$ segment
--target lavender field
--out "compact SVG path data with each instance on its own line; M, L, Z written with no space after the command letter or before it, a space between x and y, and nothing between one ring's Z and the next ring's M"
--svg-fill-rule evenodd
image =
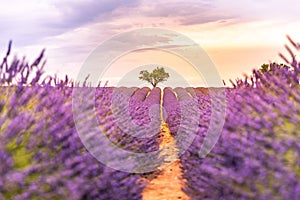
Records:
M265 72L254 70L250 76L232 82L232 86L224 89L226 97L225 102L220 101L218 105L222 107L222 103L226 103L225 123L220 137L213 149L205 158L198 157L211 121L212 100L221 88L146 88L116 88L103 85L93 89L96 93L90 93L90 88L87 83L74 83L66 77L63 81L54 76L43 77L43 52L31 65L20 59L10 60L10 47L0 67L0 199L14 199L18 200L33 199L89 199L118 200L127 199L132 200L143 199L142 193L147 184L141 169L158 168L164 161L164 156L160 151L160 144L164 140L160 135L162 123L166 123L176 143L176 148L181 152L180 163L182 174L182 190L192 200L208 199L213 200L249 199L270 200L300 200L300 89L299 84L300 62L296 61L295 53L299 53L300 45L290 40L287 56L282 56L289 68L274 64ZM87 135L83 140L92 142L100 133L95 129L89 129L92 125L89 119L91 113L97 117L99 130L105 134L107 139L121 149L136 153L145 153L154 152L150 160L141 159L130 166L124 163L124 170L118 170L98 161L89 151L83 143L78 133L79 129ZM80 89L85 105L94 105L95 109L78 112L74 120L74 89ZM153 133L151 137L142 137L144 129L126 127L126 118L121 120L125 125L120 125L118 121L119 117L128 115L137 127L152 123L147 130ZM179 131L190 133L193 125L192 133L195 137L187 150L180 151L185 145L186 137L177 137ZM95 144L92 151L107 155L108 163L114 163L114 153ZM198 108L182 120L182 111L190 107L191 101L196 102ZM122 101L122 94L132 92L129 102ZM112 106L114 96L123 103L118 106ZM133 169L135 173L126 172L125 168ZM81 121L80 125L76 125L77 121ZM127 104L129 110L124 110Z

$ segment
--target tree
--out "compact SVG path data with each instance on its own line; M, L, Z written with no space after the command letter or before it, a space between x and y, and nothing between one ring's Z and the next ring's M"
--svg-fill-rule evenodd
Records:
M155 88L158 83L166 81L169 77L169 73L165 72L165 69L162 67L156 67L151 73L146 70L144 70L140 71L140 75L139 79L149 82Z
M290 69L290 67L284 64L278 64L274 62L273 63L267 64L265 64L261 65L260 71L263 73L270 72L274 71L275 68L285 68Z

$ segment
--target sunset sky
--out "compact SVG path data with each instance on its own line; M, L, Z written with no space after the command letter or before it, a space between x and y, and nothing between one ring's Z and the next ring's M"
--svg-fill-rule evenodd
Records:
M241 77L243 73L249 74L252 69L270 61L282 62L277 52L285 52L283 45L287 43L286 34L290 35L295 41L300 41L300 5L297 0L242 0L237 2L226 0L167 0L163 1L129 0L80 0L76 1L66 0L15 0L5 1L1 0L0 5L0 43L1 57L5 53L9 39L13 39L13 52L21 57L25 55L30 61L36 58L42 49L46 48L47 65L45 69L48 74L57 74L62 77L67 74L76 79L80 68L94 49L117 34L137 29L153 27L172 30L189 37L203 48L214 63L222 79L228 84L230 79ZM141 66L151 64L151 58L156 63L174 70L194 86L201 84L193 74L192 70L187 70L181 61L177 61L170 55L152 51L128 54L115 61L105 77L113 85L117 85L127 71L136 69ZM165 85L177 83L178 79L174 78L169 80ZM143 62L143 57L147 57L148 61Z

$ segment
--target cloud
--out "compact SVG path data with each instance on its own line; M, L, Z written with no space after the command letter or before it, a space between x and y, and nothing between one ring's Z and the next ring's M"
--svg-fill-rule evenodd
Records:
M279 43L286 33L298 35L299 7L297 1L293 0L282 1L278 0L245 0L233 2L228 0L113 0L79 0L75 1L67 0L11 0L0 3L0 21L1 33L0 46L5 52L9 39L13 39L14 49L31 58L36 56L43 47L47 49L46 53L49 69L56 72L65 71L73 72L74 68L79 66L94 48L114 35L139 28L155 27L164 28L177 31L187 35L200 43L204 43L219 49L222 46L254 45ZM167 49L176 48L169 37L156 37L144 35L140 37L131 37L124 43L134 44L142 40L149 45L160 43ZM125 45L120 40L115 47Z
M235 1L233 4L231 0L216 0L215 5L217 5L219 12L230 13L234 13L235 17L254 21L272 20L289 22L294 21L299 21L300 14L299 9L300 8L298 0L288 0L284 1L280 0L249 0Z
M214 1L203 0L195 1L190 0L186 1L175 1L167 0L162 2L156 0L152 1L140 0L80 0L76 1L66 0L47 0L43 1L35 0L21 1L23 0L12 0L0 5L0 23L2 40L0 42L0 46L4 45L9 39L13 39L18 46L23 46L40 43L43 39L63 34L92 23L99 27L99 23L108 34L115 34L125 30L129 30L133 26L140 28L144 26L157 26L159 27L171 25L192 25L227 19L227 15L214 13ZM105 29L110 26L110 29Z
M151 1L145 0L79 0L75 1L67 0L29 0L25 1L21 0L11 0L0 4L0 17L1 37L0 46L6 44L9 39L13 39L17 45L23 46L40 43L42 39L59 35L93 23L97 26L102 26L103 31L109 32L107 34L115 34L132 28L151 27L164 27L189 26L203 24L210 22L220 22L231 19L238 19L243 21L250 20L278 19L283 20L298 20L300 16L298 11L299 7L296 0L281 1L277 0L270 1L270 0L259 1L255 0L245 0L233 3L228 0L164 0L166 1L156 0Z
M146 4L145 3L139 7L144 16L151 17L160 18L173 18L175 22L179 25L193 25L200 24L232 18L234 16L224 13L217 13L215 2L214 0L212 1L202 0L194 1L190 0L182 1L179 0L175 1L166 0L166 1L161 2L156 1L152 1L152 3Z
M126 7L133 7L138 5L138 0L100 0L74 1L66 0L54 1L48 0L44 1L32 0L25 1L19 0L12 0L5 3L1 3L0 12L0 23L2 40L0 45L3 45L3 39L6 43L10 38L17 42L20 46L24 46L39 42L44 38L59 35L89 23L93 22L93 20L97 19L97 21L107 21L118 17L117 11Z
M68 0L66 1L57 1L54 5L59 12L59 14L62 20L57 20L51 25L55 26L68 27L74 28L84 24L89 23L97 19L97 22L110 20L115 17L118 17L117 13L118 9L134 7L138 5L138 0L102 0L72 1Z

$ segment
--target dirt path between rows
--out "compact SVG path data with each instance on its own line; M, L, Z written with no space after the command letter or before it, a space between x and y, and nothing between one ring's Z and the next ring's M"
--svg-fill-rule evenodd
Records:
M158 169L154 172L146 176L145 175L145 180L149 183L143 191L143 200L187 200L189 199L185 193L181 189L184 183L180 166L180 160L176 159L177 151L175 145L175 141L171 135L168 126L165 124L162 125L161 137L163 137L163 141L160 145L160 148L166 147L162 154L164 155L168 155L164 162L164 166Z

